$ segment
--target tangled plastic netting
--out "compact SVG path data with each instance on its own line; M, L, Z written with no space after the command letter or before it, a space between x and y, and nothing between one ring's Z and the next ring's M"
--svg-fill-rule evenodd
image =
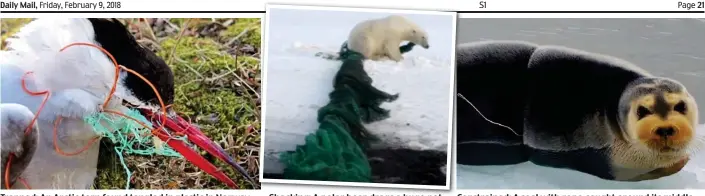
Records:
M379 107L384 102L390 102L397 99L398 95L391 95L372 86L372 79L363 68L364 55L348 49L347 44L343 44L337 59L344 61L334 80L334 90L329 94L330 102L318 111L318 120L320 124L317 131L307 136L304 145L297 146L296 150L282 153L280 157L281 162L285 164L283 178L287 179L354 182L372 182L372 170L365 151L371 142L378 139L370 134L363 124L385 119L389 117L389 110ZM408 52L413 46L412 42L400 48L401 52Z
M118 144L115 148L119 157L121 163L126 171L127 175L126 189L129 189L129 185L131 174L124 160L122 153L130 154L149 155L160 155L178 157L182 156L167 146L156 148L152 142L154 134L163 134L156 132L165 127L161 125L157 128L150 130L154 125L136 110L131 109L124 113L112 110L106 108L113 97L115 92L120 70L124 70L133 74L139 77L156 92L156 89L153 84L139 74L130 69L118 64L114 57L106 50L94 44L77 42L68 45L59 50L59 53L70 47L77 46L86 46L98 49L108 56L115 66L115 75L112 86L100 112L83 118L84 122L92 126L93 130L98 136L94 138L82 148L75 152L65 152L57 145L57 128L61 122L62 117L58 115L54 123L54 148L57 154L64 156L71 156L79 154L85 151L99 139L103 137L109 138L113 143ZM33 96L45 96L30 124L24 134L28 134L37 118L43 109L51 94L50 90L36 91L29 90L26 85L25 77L33 73L30 71L25 73L21 81L23 90L27 93ZM10 189L12 180L10 179L9 172L6 172L4 179L6 188ZM162 112L166 114L166 106L158 93L156 94L162 108ZM10 153L5 170L9 171L14 154ZM186 137L169 136L165 138L180 140L187 144ZM23 183L26 188L31 189L30 185L22 178L18 176L18 180Z
M124 114L125 117L119 116L116 118L112 115L101 112L84 118L85 122L93 127L94 132L100 136L107 138L116 145L114 148L123 167L126 172L127 178L125 179L131 179L132 174L124 160L123 153L127 154L148 155L158 155L176 157L182 158L181 155L166 145L162 147L155 147L153 143L153 135L150 129L146 129L144 125L152 128L152 123L137 111L138 110L130 109ZM172 136L171 138L187 142L186 136ZM126 183L126 189L129 189L129 180Z

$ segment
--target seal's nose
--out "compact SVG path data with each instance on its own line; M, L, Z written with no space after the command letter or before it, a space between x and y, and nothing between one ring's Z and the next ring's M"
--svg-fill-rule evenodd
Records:
M663 127L656 129L655 133L659 136L666 138L667 137L673 136L675 133L675 129L672 127Z

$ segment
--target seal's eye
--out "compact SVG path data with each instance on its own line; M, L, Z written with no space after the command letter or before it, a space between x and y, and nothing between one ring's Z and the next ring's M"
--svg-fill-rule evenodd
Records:
M674 110L682 114L685 114L686 110L687 110L686 105L683 101L680 101L679 103L674 106Z
M646 108L642 106L639 106L637 110L637 115L639 120L647 116L648 115L652 114L651 111Z

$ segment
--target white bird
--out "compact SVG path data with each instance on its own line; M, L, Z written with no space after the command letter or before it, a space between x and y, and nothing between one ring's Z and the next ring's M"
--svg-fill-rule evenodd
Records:
M139 45L135 39L122 23L115 19L55 18L41 18L33 21L25 26L14 36L7 40L7 51L0 51L1 78L1 101L3 105L2 148L4 165L5 161L5 152L12 152L27 147L18 144L24 138L18 136L29 124L26 118L37 116L35 131L41 131L36 142L36 149L29 163L19 177L34 189L90 189L96 177L99 145L92 145L86 149L83 148L95 141L97 135L91 126L85 123L83 118L108 109L125 113L129 109L138 109L143 115L165 119L176 126L166 127L173 130L191 126L169 109L168 116L154 114L162 108L155 92L147 83L134 74L120 69L117 87L110 101L104 107L104 102L110 94L116 73L116 66L106 53L94 47L79 45L62 49L70 44L79 43L93 44L101 47L115 58L118 64L138 73L155 86L165 105L172 105L174 94L173 73L167 64L153 52ZM47 91L51 93L42 110L38 111L46 95L33 95L26 91L25 87L30 91ZM200 131L185 134L196 139L206 140ZM212 142L194 141L198 145L218 149ZM175 149L191 161L194 155L186 153L189 149ZM29 188L12 179L12 188ZM5 113L5 105L12 108L13 113ZM60 123L55 133L54 124L59 120ZM54 141L54 132L58 138ZM69 156L65 154L79 152ZM5 138L6 134L14 137ZM216 154L220 157L230 156Z
M101 46L115 57L119 63L143 75L151 82L160 88L160 94L171 103L173 99L173 77L171 71L166 64L154 54L139 46L132 36L121 23L115 20L96 19L41 18L31 22L24 27L13 37L7 40L7 50L0 53L2 69L2 104L18 104L30 109L32 114L37 115L37 127L41 132L32 160L21 175L32 188L49 189L86 189L91 187L95 178L99 145L93 145L81 153L70 156L63 155L55 149L52 131L56 120L59 116L63 119L57 130L57 146L64 152L69 153L78 152L98 136L91 127L83 121L83 117L99 112L111 89L115 75L115 66L107 55L97 48L82 46L75 46L59 51L65 46L75 43L88 43ZM114 97L106 108L123 112L128 108L122 105L122 100L138 106L156 108L155 95L151 90L144 90L147 85L133 75L122 70ZM38 110L46 95L32 95L23 88L33 92L47 91L51 93L45 105L39 113ZM15 182L12 188L26 188ZM9 119L18 118L13 114L7 114ZM28 125L13 125L24 128Z

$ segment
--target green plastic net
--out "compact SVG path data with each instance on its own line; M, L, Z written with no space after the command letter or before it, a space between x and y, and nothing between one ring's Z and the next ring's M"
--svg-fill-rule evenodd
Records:
M384 102L392 102L398 98L398 94L392 95L382 91L372 86L372 78L364 71L363 64L364 56L357 52L348 49L345 42L341 48L338 59L344 62L334 78L334 90L329 94L330 102L318 111L318 120L320 124L317 131L305 137L305 144L298 146L294 151L284 152L280 155L280 160L285 166L283 177L287 179L328 181L363 182L371 182L372 178L371 168L364 150L368 148L371 142L378 140L362 124L385 119L389 117L389 110L379 107ZM410 43L399 48L403 53L410 51L414 45Z
M152 123L136 110L130 109L124 114L132 119L121 116L102 112L84 118L85 122L93 127L93 130L100 136L108 139L115 144L114 148L123 167L127 175L126 189L129 189L129 182L132 174L124 160L123 154L150 155L159 155L175 157L181 157L181 155L169 147L165 145L159 148L155 147L152 141L155 139L150 130L133 120L134 119L138 120L151 128ZM187 141L186 137L172 136L172 139Z

